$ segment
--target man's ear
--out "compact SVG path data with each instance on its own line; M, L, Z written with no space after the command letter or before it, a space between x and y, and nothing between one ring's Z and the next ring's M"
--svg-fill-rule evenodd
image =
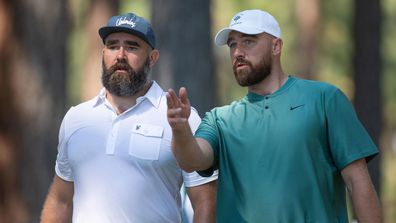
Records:
M271 41L273 41L273 47L272 51L273 55L279 55L281 53L283 46L283 42L281 38L275 38Z
M150 53L150 66L152 66L158 61L159 57L159 51L157 49L153 49Z

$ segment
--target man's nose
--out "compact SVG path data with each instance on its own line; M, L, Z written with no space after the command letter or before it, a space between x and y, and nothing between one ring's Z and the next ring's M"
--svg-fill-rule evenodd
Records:
M245 55L245 53L243 49L242 50L240 46L236 46L232 54L234 58L240 57L244 57Z
M117 58L120 59L125 59L126 57L126 53L124 47L120 47L118 51Z

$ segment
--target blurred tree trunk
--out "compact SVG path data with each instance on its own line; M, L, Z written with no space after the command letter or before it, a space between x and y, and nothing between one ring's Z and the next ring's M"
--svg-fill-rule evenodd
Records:
M102 58L102 51L103 45L98 33L98 29L103 26L107 24L108 19L112 16L118 14L119 6L119 0L90 0L88 8L85 26L85 35L83 36L87 38L87 47L85 59L86 60L83 66L82 94L82 100L90 99L98 94L99 90L102 86L101 80L102 64L101 66Z
M57 137L60 121L64 113L65 101L66 42L68 37L68 7L66 1L56 0L38 0L34 1L26 0L0 0L0 99L0 192L1 199L0 208L0 222L38 222L43 202L47 193L48 187L54 174L54 162L56 155Z
M166 1L156 0L152 0L152 22L157 38L157 47L160 52L160 58L158 63L154 66L153 73L153 78L158 81L165 90L171 87L178 91L179 87L184 86L188 89L189 96L192 104L199 112L201 116L207 111L214 107L217 99L216 90L216 78L214 72L211 31L210 0L192 0L188 1L178 0L170 0Z
M355 0L354 35L355 50L354 55L354 70L355 92L354 103L359 117L368 131L376 145L380 147L380 139L382 127L382 100L380 87L382 70L380 45L381 39L381 8L379 0ZM369 170L375 187L378 193L380 193L380 183L381 179L380 164L380 157L378 156L369 163Z
M14 219L20 222L24 219L26 219L26 215L21 198L18 193L17 184L17 174L19 173L16 163L18 162L17 157L20 151L20 145L18 128L21 126L20 116L12 89L12 79L10 63L11 59L12 46L15 45L14 40L9 33L12 31L12 24L9 23L12 21L12 15L11 11L12 5L11 1L0 0L0 222L10 222Z
M317 53L319 36L320 14L320 0L296 0L296 13L298 29L297 52L297 58L298 62L297 69L297 74L301 77L309 79L314 79L315 75L315 71L317 59Z

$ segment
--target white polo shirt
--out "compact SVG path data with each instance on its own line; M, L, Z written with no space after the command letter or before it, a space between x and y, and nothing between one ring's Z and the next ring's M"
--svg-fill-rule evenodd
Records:
M188 187L200 185L217 179L217 175L207 178L202 178L196 173L186 173L180 169L172 153L171 146L171 129L167 121L166 94L154 80L152 85L147 94L137 99L137 104L118 116L106 98L104 88L96 98L71 108L64 117L60 130L58 152L55 169L57 175L64 180L74 182L73 213L73 222L80 223L93 222L97 223L124 222L150 223L167 222L172 223L181 222L181 211L180 188L183 182ZM200 122L200 118L197 113L193 108L189 121L194 133Z

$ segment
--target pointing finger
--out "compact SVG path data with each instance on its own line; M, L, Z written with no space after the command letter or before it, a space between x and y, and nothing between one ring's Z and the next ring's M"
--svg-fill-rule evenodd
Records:
M166 94L167 100L167 102L168 108L172 108L176 106L176 102L174 102L178 99L177 98L176 94L173 89L169 89L167 95Z
M185 87L181 87L179 91L179 95L181 102L185 105L189 106L190 102L189 104L189 100L186 88Z

